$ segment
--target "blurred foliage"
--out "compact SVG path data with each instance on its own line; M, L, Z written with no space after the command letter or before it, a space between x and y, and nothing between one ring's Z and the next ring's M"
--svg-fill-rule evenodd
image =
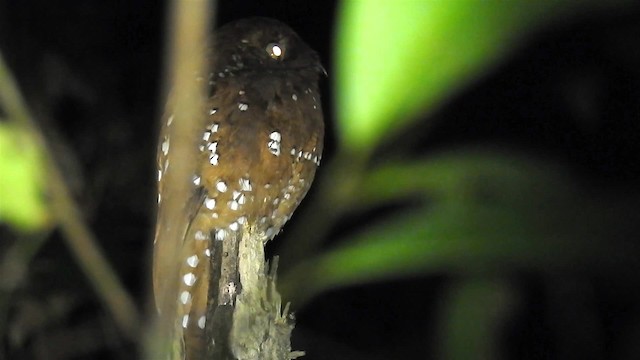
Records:
M43 228L48 220L47 207L45 203L43 187L44 179L43 161L38 148L28 133L14 125L0 122L0 173L0 222L5 222L23 231L32 231Z
M481 75L508 52L519 45L525 36L554 20L570 14L575 15L605 6L613 6L626 1L614 1L603 4L599 1L483 1L469 0L447 1L413 1L402 0L393 2L373 1L345 1L342 8L337 40L337 112L341 143L344 148L356 152L370 152L387 136L396 134L426 110L431 110L461 86Z
M538 271L554 271L563 267L581 267L585 271L597 264L593 271L609 270L623 264L634 264L633 239L625 238L625 229L640 220L633 210L632 202L589 198L575 189L569 177L561 175L556 168L527 158L476 150L438 156L418 163L396 164L377 169L366 175L359 192L354 198L366 203L378 195L384 200L403 196L424 199L424 205L411 207L354 237L344 245L315 257L290 273L296 289L305 289L300 293L310 296L328 288L422 273L452 272L457 273L477 272L484 273L499 272L505 269L532 269Z
M528 156L478 149L451 150L414 160L387 159L371 155L418 120L428 121L428 114L459 90L483 75L532 35L549 25L631 2L566 1L405 1L387 2L347 1L342 4L336 46L337 68L336 107L339 147L334 160L323 169L317 185L319 200L307 212L311 217L321 213L327 216L313 221L297 220L300 224L316 223L316 229L292 229L298 250L293 257L300 262L282 277L283 294L299 304L328 289L403 277L445 273L465 277L449 295L447 315L443 319L441 356L453 359L498 358L497 331L510 311L499 306L516 291L495 277L527 270L545 274L569 269L594 275L616 276L640 270L636 256L636 239L628 235L638 230L637 195L633 192L608 196L589 192L562 167ZM383 219L361 224L335 247L318 252L320 239L342 218L399 203L401 208Z
M526 157L473 149L453 151L416 161L396 162L369 167L366 156L383 144L383 136L398 133L444 100L463 84L468 84L519 45L524 36L540 29L551 20L566 19L603 8L599 2L566 0L549 2L509 1L482 2L474 1L401 1L392 3L357 1L343 3L337 42L337 111L341 140L336 158L324 171L318 185L325 206L339 211L328 216L322 226L353 211L404 199L418 199L423 203L353 239L339 249L334 249L301 265L318 276L313 284L295 282L295 287L315 287L317 291L335 286L377 280L415 271L423 272L436 266L453 267L503 266L508 261L540 267L559 262L592 261L602 244L584 247L594 241L608 241L607 232L618 226L619 214L631 214L628 205L606 204L620 213L612 217L601 213L600 199L585 198L576 182L559 167ZM502 256L503 263L493 263Z
M72 197L61 171L56 166L55 157L47 147L45 137L37 123L33 120L16 82L1 55L0 58L0 108L6 114L7 122L0 124L0 186L5 185L0 192L0 221L32 235L18 234L12 245L11 237L1 244L5 253L0 266L0 274L4 281L1 285L8 292L0 295L0 322L9 308L7 298L24 279L24 270L44 242L40 236L54 224L60 229L79 266L125 335L134 338L138 335L138 313L133 301L103 255L97 241L82 217L80 208ZM6 329L0 326L0 333Z

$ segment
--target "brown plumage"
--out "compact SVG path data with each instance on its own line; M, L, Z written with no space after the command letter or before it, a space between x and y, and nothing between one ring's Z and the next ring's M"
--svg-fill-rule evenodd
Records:
M213 270L210 262L211 256L223 259L216 244L237 244L242 237L264 242L273 238L289 218L309 189L322 154L324 128L318 88L319 74L324 71L316 54L287 26L277 21L263 18L250 18L227 24L216 32L210 45L208 59L211 71L205 79L210 86L198 147L193 153L197 158L197 170L190 180L193 187L192 197L184 200L186 204L185 224L173 224L184 227L184 238L166 240L181 242L180 254L167 254L161 243L154 244L154 288L159 312L167 301L177 301L176 321L184 331L184 342L188 358L196 358L203 346L206 323L207 302L212 301L218 306L232 307L236 295L243 291L234 264L225 263ZM170 222L163 217L162 195L171 189L165 189L162 179L172 161L180 161L171 157L171 142L167 130L175 120L168 106L158 148L158 214L157 235ZM171 299L159 298L166 278L165 259L177 256L182 257L179 290ZM209 299L210 294L218 294L216 299Z

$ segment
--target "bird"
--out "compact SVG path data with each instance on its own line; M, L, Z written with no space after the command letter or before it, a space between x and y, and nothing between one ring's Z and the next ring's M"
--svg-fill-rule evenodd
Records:
M266 243L277 235L308 192L322 158L324 135L324 125L318 81L326 73L317 54L288 26L275 19L254 17L234 21L224 25L214 32L204 48L208 73L193 81L206 81L207 92L199 128L199 137L193 141L193 154L196 166L189 179L190 197L184 200L185 213L181 224L170 223L175 220L164 217L163 195L170 191L164 182L170 163L181 159L173 159L169 129L174 122L193 120L176 118L167 104L157 148L158 214L154 244L153 275L154 293L158 311L162 312L165 303L172 302L176 310L175 319L188 360L199 358L204 350L208 324L206 314L209 301L220 307L233 307L234 299L243 289L235 266L224 261L230 246L232 252L240 239ZM180 264L177 293L169 294L163 291L168 279L166 261L178 257ZM168 226L181 226L181 236L174 239L160 239L159 234ZM161 241L177 242L178 253L170 253ZM223 243L225 254L220 254Z

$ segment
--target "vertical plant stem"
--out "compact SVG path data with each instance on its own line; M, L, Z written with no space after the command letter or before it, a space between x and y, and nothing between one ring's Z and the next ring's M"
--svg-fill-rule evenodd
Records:
M164 185L168 191L163 191L162 203L169 225L156 229L156 246L163 246L162 252L166 254L179 254L182 244L181 226L177 224L185 215L185 204L190 195L190 179L195 169L194 139L197 139L199 118L204 116L202 104L206 81L195 81L198 75L206 74L204 47L214 14L214 0L172 0L169 5L167 68L165 72L164 87L172 113L165 116L173 116L174 120L168 130L171 140L172 158L181 160L170 162L171 169L164 178ZM155 299L161 313L154 325L151 344L149 344L147 357L151 359L164 358L180 359L182 350L180 329L176 328L177 320L176 302L179 282L179 256L162 258L163 263L156 266L167 270L160 289L156 289Z

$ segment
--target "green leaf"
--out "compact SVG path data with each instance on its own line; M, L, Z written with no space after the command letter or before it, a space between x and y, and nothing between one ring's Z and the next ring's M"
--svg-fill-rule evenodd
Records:
M373 175L363 186L362 196L375 192L377 183L380 188L398 185L399 189L412 189L416 193L440 190L446 196L437 196L423 204L369 226L342 245L317 256L293 269L282 278L283 292L297 289L286 296L309 296L331 288L420 274L447 273L471 274L512 271L516 269L557 270L561 268L578 269L622 269L626 266L640 270L640 264L634 255L635 240L628 235L640 231L640 214L634 211L637 198L627 193L606 198L589 196L589 192L580 191L577 184L537 162L518 157L462 153L443 155L430 161L404 166L391 166ZM407 194L388 192L388 198Z
M534 158L519 154L480 149L458 149L436 154L420 161L402 162L395 161L389 164L382 165L366 173L358 187L357 197L350 202L365 206L398 199L419 196L426 199L469 200L478 196L507 197L524 201L533 201L539 198L538 194L546 192L548 196L572 196L572 185L567 175L557 167ZM522 194L523 187L533 190Z
M419 113L433 108L446 97L474 78L489 70L490 66L522 42L524 36L539 28L545 23L564 15L574 15L601 7L630 2L620 1L603 2L592 0L571 0L537 1L524 0L500 1L461 0L449 1L413 1L409 0L373 1L342 1L337 40L337 116L342 145L353 153L368 152L385 137L393 135L416 119Z
M409 215L395 217L387 222L371 228L353 239L348 244L321 255L305 271L298 270L293 272L309 277L317 291L335 287L401 277L421 273L468 271L489 271L504 266L506 261L523 263L532 257L547 264L553 262L553 250L558 250L564 243L551 247L542 246L549 241L541 241L540 234L533 231L520 216L515 217L505 209L474 207L469 204L451 204L429 210L422 209Z
M49 219L43 195L44 173L44 166L39 149L30 136L19 128L0 122L0 221L7 223L22 231L36 231L45 226Z

